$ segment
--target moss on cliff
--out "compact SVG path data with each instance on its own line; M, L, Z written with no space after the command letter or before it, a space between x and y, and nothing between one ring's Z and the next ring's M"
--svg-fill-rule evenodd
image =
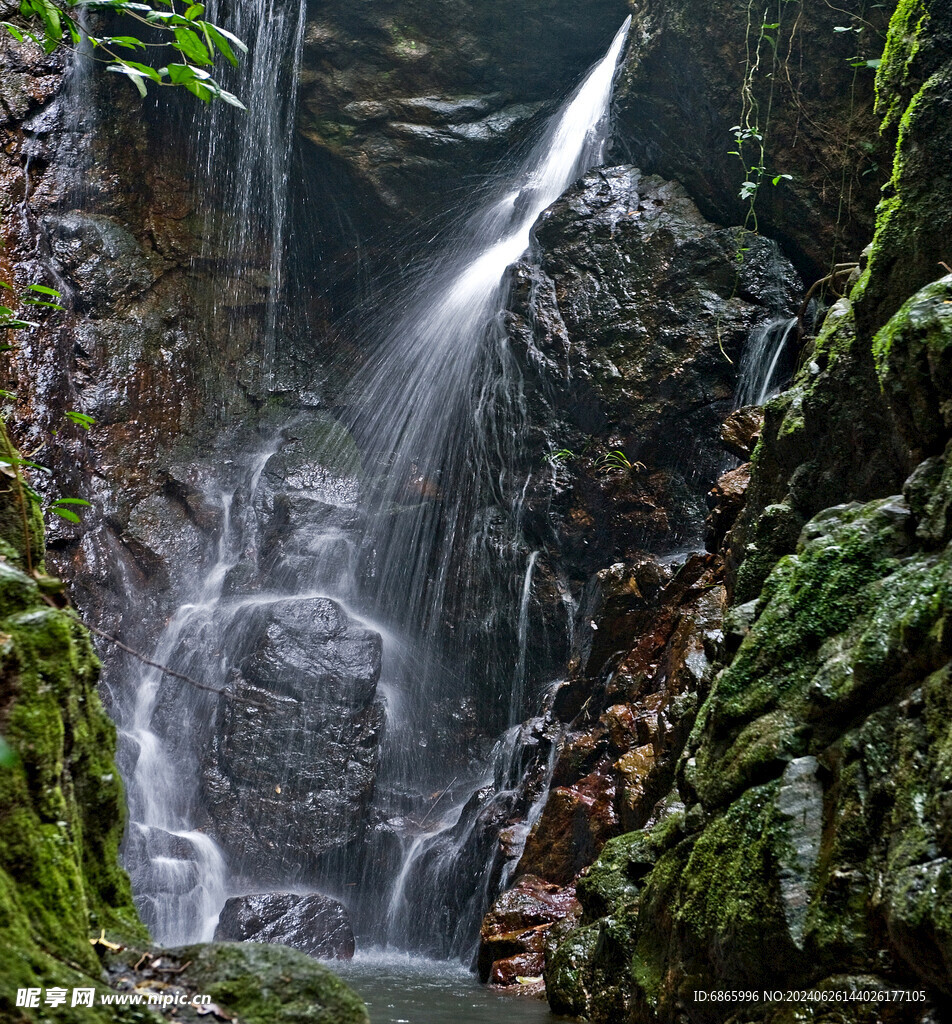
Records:
M687 807L677 839L647 865L640 851L652 848L652 836L614 839L578 887L589 935L623 909L632 925L628 970L609 981L626 1016L604 1015L591 991L608 962L602 944L575 943L572 969L556 975L561 1005L579 1007L594 1020L671 1021L685 1011L693 1022L827 1020L823 999L749 1008L694 999L695 991L781 984L843 993L835 1017L844 1022L933 1020L952 992L952 782L952 459L952 278L937 279L949 237L952 190L946 167L952 134L950 91L952 4L935 0L906 0L897 8L879 78L880 112L898 147L890 194L881 206L868 268L850 297L836 304L792 388L768 405L762 438L755 452L747 509L734 538L735 597L748 603L734 612L738 644L711 686L678 769L679 789ZM931 1005L863 1006L850 993L905 987L926 992Z
M0 728L15 757L0 770L0 1011L10 1019L68 1019L68 1013L43 1009L33 1012L14 1009L17 988L98 985L101 967L90 937L103 931L126 941L148 940L134 907L128 881L117 860L124 819L124 806L120 780L114 764L115 732L97 696L98 664L85 631L73 617L48 605L35 579L5 560L0 565ZM109 1011L108 1020L143 1019L141 1014L122 1015Z

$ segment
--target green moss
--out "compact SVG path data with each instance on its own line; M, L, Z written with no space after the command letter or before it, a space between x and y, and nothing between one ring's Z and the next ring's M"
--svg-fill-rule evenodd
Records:
M103 711L96 689L100 669L87 634L70 613L50 607L45 592L58 589L48 578L27 575L23 557L0 563L0 727L13 755L0 768L0 1015L8 1008L17 988L80 985L98 982L101 966L88 937L104 929L114 937L145 941L147 937L134 908L128 880L117 861L124 820L122 792L114 762L115 730ZM67 1020L71 1011L57 1012L48 1007L19 1017L24 1020ZM0 495L0 509L19 511L17 495ZM122 1017L110 1012L109 1019L151 1019L141 1014ZM42 548L34 548L33 566L41 565ZM90 1011L90 1021L100 1020L99 1012ZM35 536L42 545L41 523Z
M885 132L895 127L902 110L902 94L908 89L912 75L912 67L919 49L920 39L927 14L923 0L899 0L892 17L885 47L876 78L876 111L882 118L881 131Z
M695 842L686 866L675 912L677 919L694 933L698 942L734 964L733 976L753 982L769 976L768 959L776 957L789 943L783 929L783 913L779 903L775 870L778 846L785 841L785 827L774 806L778 782L747 791L724 814L706 826Z
M912 445L925 456L942 451L952 431L952 411L949 406L949 398L952 393L952 274L925 286L907 301L874 338L873 349L877 369L884 391Z
M678 841L683 831L684 810L676 810L666 815L653 829L624 834L608 840L594 864L579 879L576 886L577 896L583 907L586 922L633 907L637 900L640 880L647 874L664 851Z
M211 995L212 1001L244 1024L370 1024L366 1008L361 1000L325 966L301 952L286 947L257 943L213 943L166 950L167 957L185 967L176 980L192 991Z

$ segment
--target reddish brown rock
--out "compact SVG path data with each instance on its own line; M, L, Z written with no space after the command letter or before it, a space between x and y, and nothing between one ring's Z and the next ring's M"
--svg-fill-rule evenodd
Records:
M542 816L530 833L517 871L536 874L559 885L569 885L583 867L592 862L604 844L617 830L618 819L615 809L615 778L610 760L600 762L597 769L571 786L560 786L551 791Z
M532 875L524 875L513 888L503 893L493 904L483 920L480 935L480 946L477 965L482 981L492 978L494 984L515 984L517 976L534 977L542 973L546 932L557 922L579 916L580 910L573 887L561 888ZM503 963L498 972L499 978L510 977L510 981L496 980L495 964Z
M708 505L711 511L706 521L705 545L710 552L720 551L724 546L727 536L744 507L751 469L750 463L746 463L722 475L707 496Z
M491 985L503 987L525 984L528 979L541 980L544 967L544 953L538 952L517 955L500 960L493 963L489 980Z

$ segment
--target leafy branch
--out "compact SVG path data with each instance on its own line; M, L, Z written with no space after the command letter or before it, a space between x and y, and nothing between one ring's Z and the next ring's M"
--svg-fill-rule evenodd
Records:
M0 22L3 28L19 42L29 40L50 54L59 47L72 48L105 65L106 70L128 76L143 97L147 94L147 82L168 87L182 87L206 103L218 99L244 110L242 102L219 84L208 69L221 57L234 67L239 63L237 53L245 54L248 48L236 35L202 17L206 8L200 3L176 4L176 0L157 0L155 5L124 0L19 0L22 23ZM84 16L88 14L121 16L138 24L137 33L148 28L150 42L135 35L93 35ZM135 52L159 49L175 60L163 65L131 59L126 51Z

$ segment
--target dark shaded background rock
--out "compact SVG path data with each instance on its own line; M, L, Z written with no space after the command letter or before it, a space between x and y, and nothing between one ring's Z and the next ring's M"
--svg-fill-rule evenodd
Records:
M276 892L229 898L223 907L215 933L215 940L264 942L290 946L318 959L351 959L355 949L354 935L346 909L337 901L318 892L304 895Z
M341 198L361 224L373 229L374 215L406 221L408 217L445 212L446 192L466 192L469 178L521 143L541 110L547 111L604 51L628 14L623 0L608 0L594 5L583 0L568 0L546 5L458 0L437 5L425 0L387 0L369 5L331 2L310 13L305 40L299 131L316 150L317 159L342 169L349 195Z
M782 242L804 276L816 281L835 263L857 258L872 234L874 209L892 156L878 135L879 119L874 113L874 70L869 67L854 68L854 62L880 58L886 25L895 3L854 11L810 0L784 4L754 15L745 2L711 2L700 0L634 0L630 48L617 101L619 128L615 148L619 161L634 162L647 172L681 181L706 216L720 223L742 223L748 205L738 197L749 167L759 162L759 146L747 143L742 161L736 155L733 126L744 123L743 88L750 69L760 62L748 85L757 105L748 122L764 136L766 173L755 200L758 229ZM773 176L791 174L773 186Z

